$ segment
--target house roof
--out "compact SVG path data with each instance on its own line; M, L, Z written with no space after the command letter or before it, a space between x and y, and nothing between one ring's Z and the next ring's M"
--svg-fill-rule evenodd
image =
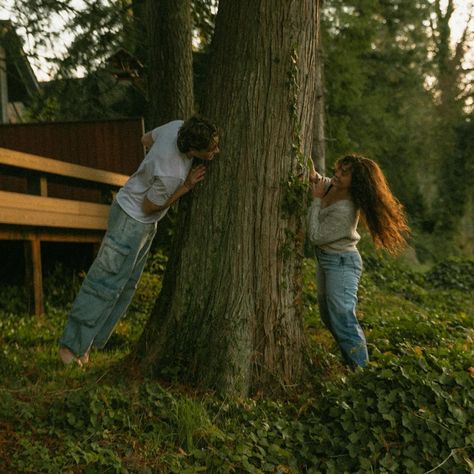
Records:
M132 53L123 48L119 48L107 60L106 68L110 74L119 80L133 80L138 78L142 75L143 65Z
M24 99L31 97L39 90L40 86L26 55L23 49L23 42L16 32L15 28L10 20L0 20L0 46L6 51L6 66L8 82L9 98L12 101L24 101Z

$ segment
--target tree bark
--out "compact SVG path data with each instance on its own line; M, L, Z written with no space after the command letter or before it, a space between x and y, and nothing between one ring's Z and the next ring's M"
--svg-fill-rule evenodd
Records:
M143 368L156 374L177 376L180 381L216 390L223 393L246 395L260 391L266 392L299 383L302 373L305 343L301 307L301 269L308 162L311 152L315 95L316 29L316 2L312 0L220 0L211 50L211 65L203 113L224 129L220 155L209 166L205 181L196 188L185 212L181 213L179 230L165 276L162 291L136 350Z
M192 29L190 0L147 0L147 34L149 54L148 87L149 104L150 104L148 129L176 119L186 119L191 115L194 109L192 59Z
M317 25L317 59L315 67L316 69L316 101L314 111L315 116L314 121L314 133L313 140L312 157L316 170L324 176L326 173L326 158L325 111L325 94L324 79L323 56L323 50L321 30L320 11L322 0L317 0L318 6Z

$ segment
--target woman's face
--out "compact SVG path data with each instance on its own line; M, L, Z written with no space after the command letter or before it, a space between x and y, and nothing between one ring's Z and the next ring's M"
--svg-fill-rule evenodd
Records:
M334 175L330 183L336 188L340 190L345 190L350 188L352 180L352 164L337 164L335 170Z

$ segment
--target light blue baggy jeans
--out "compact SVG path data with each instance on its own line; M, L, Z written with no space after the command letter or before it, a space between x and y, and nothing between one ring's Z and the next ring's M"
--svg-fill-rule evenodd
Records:
M359 281L362 271L362 260L358 251L354 251L342 253L329 252L316 248L316 255L318 263L317 276L317 284L318 300L321 318L323 322L333 335L341 350L345 362L353 368L358 366L363 367L368 363L368 355L366 339L363 331L356 316L357 293Z
M61 346L66 346L78 357L82 355L92 346L101 348L105 345L118 321L126 311L132 299L144 268L151 245L156 232L156 223L144 224L127 215L114 200L110 210L108 222L108 227L97 256L89 270L69 314L65 328L59 342Z

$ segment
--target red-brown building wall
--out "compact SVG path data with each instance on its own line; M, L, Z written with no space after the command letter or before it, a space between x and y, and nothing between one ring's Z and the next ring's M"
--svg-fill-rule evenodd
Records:
M130 119L83 122L70 122L23 124L0 124L0 146L81 165L127 174L133 173L143 158L144 154L140 139L143 132L143 122L142 118Z
M63 122L28 124L0 124L0 146L24 152L90 167L106 170L128 175L133 173L143 159L144 153L140 138L143 133L143 118L139 118L83 122ZM103 200L102 193L93 184L90 188L83 183L76 185L73 180L66 181L62 178L51 176L48 180L48 194L52 197L98 201ZM28 192L28 177L21 171L0 167L0 190L19 192Z

